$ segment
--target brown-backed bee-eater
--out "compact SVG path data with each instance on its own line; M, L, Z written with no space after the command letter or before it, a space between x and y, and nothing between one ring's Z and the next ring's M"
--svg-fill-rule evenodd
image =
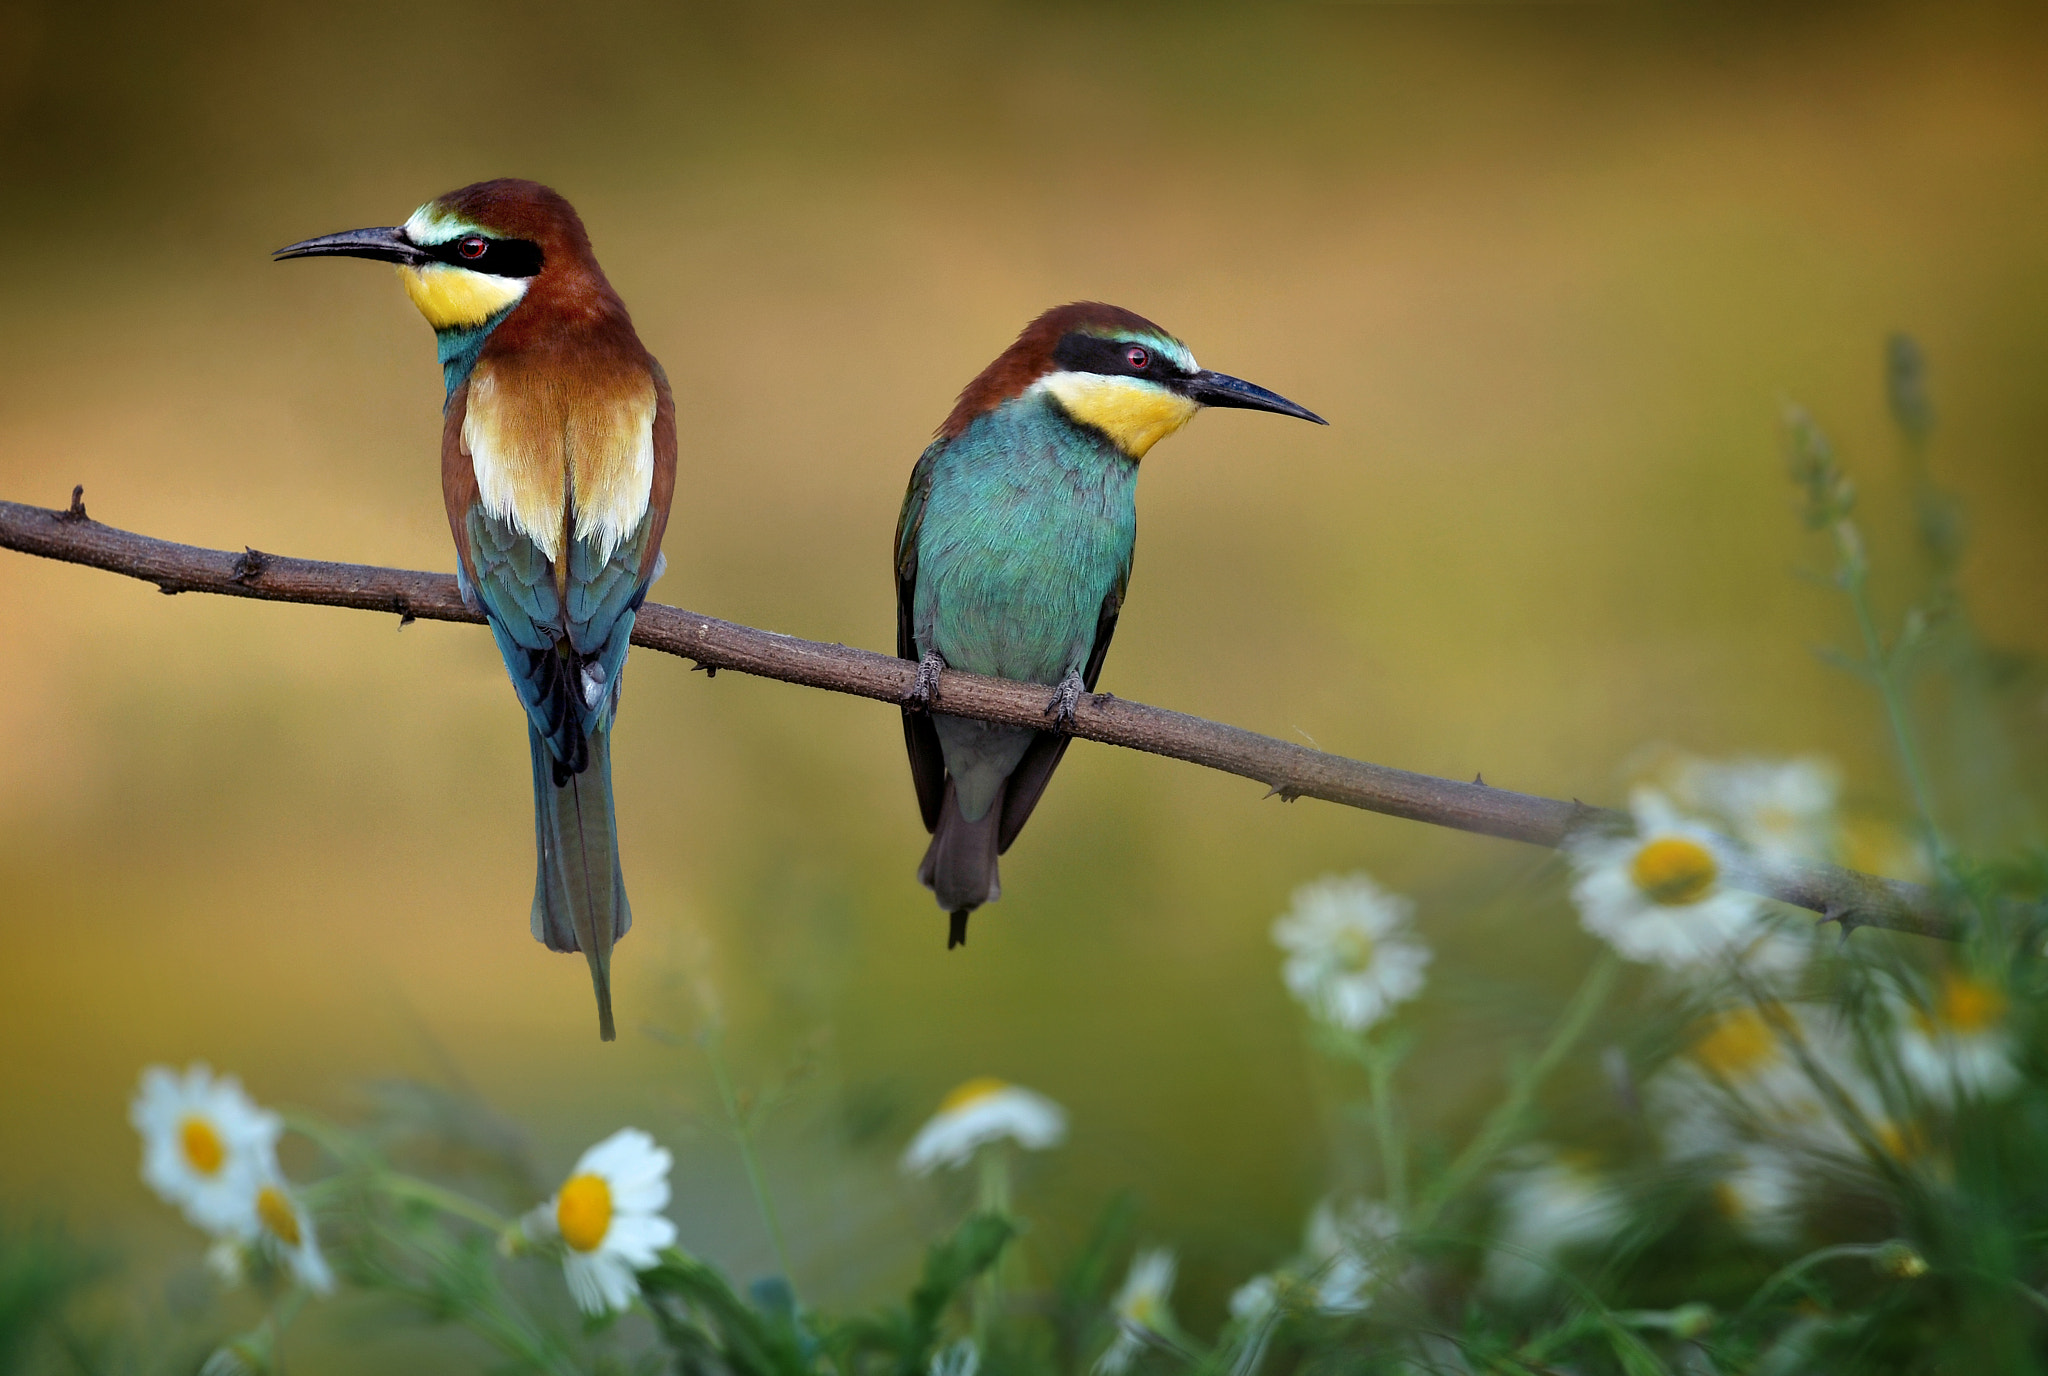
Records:
M1084 301L1047 310L969 384L914 468L897 529L898 655L921 666L903 712L906 745L924 823L932 838L918 874L950 916L949 947L964 944L968 915L1000 894L998 859L1021 831L1060 761L1080 694L1095 688L1129 583L1136 535L1135 488L1140 461L1158 441L1180 429L1204 406L1256 409L1327 423L1291 401L1240 379L1201 369L1185 345L1146 319L1119 307ZM946 668L1052 686L1049 731L947 716L936 708L940 672Z
M593 980L602 1039L614 1039L609 957L632 921L619 861L611 779L610 736L636 612L662 565L660 549L673 495L676 449L671 387L598 265L583 224L566 199L536 182L507 179L473 184L426 203L401 226L354 230L307 240L277 251L274 257L351 256L395 263L404 289L435 331L446 390L441 448L442 487L464 600L485 615L529 723L538 858L531 933L554 951L584 953Z

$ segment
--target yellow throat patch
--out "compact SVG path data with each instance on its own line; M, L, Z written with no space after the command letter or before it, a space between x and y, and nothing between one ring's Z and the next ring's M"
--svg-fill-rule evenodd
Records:
M1036 384L1052 394L1074 420L1101 429L1133 460L1141 459L1155 443L1185 426L1199 408L1197 403L1151 380L1080 372L1051 372Z
M434 329L468 328L483 324L486 320L518 301L525 293L530 279L499 277L447 264L433 263L419 267L399 266L397 271L409 297Z

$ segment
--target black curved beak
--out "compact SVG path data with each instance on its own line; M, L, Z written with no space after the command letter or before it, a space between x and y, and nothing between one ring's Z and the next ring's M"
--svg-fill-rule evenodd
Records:
M322 236L290 245L274 252L273 260L320 256L351 256L415 266L432 260L430 255L410 241L399 227L382 227L353 230Z
M1329 424L1323 418L1275 393L1238 378L1204 369L1183 380L1181 387L1185 395L1203 406L1261 410L1303 419L1321 425Z

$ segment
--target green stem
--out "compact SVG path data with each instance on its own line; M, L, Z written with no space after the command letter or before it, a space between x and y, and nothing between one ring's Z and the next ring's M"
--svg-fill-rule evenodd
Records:
M1855 523L1842 517L1831 526L1840 564L1842 586L1852 606L1868 665L1885 710L1901 768L1928 843L1938 865L1947 868L1948 849L1936 821L1932 797L1903 692L1892 657L1886 652L1868 590L1868 561Z
M516 1225L491 1209L461 1194L430 1182L396 1172L378 1170L372 1177L373 1186L393 1198L422 1204L446 1214L464 1219L501 1234L509 1231Z
M378 1259L370 1276L362 1282L367 1290L388 1292L408 1300L422 1311L459 1323L528 1368L555 1376L576 1376L578 1367L560 1342L538 1328L508 1300L494 1266L479 1285L470 1284L463 1274L462 1249L438 1230L421 1237L373 1219L372 1234L393 1251L412 1258L429 1273L430 1279L417 1279ZM426 1194L449 1194L429 1185ZM405 1184L426 1184L401 1177ZM450 1284L459 1276L463 1283Z
M337 1161L345 1163L362 1158L362 1150L344 1133L312 1115L286 1109L280 1115L286 1128L305 1137Z
M702 1040L729 1124L734 1134L743 1165L758 1209L761 1215L780 1272L792 1295L796 1294L793 1274L770 1192L754 1146L751 1121L742 1110L730 1075L719 1048L720 1033L714 1026L703 1034Z
M1507 1094L1493 1110L1468 1145L1421 1198L1409 1232L1428 1231L1443 1208L1475 1180L1520 1131L1540 1087L1582 1037L1596 1010L1605 1000L1619 969L1619 958L1610 951L1603 954L1577 990L1541 1053L1512 1081Z
M1738 1321L1755 1312L1769 1294L1811 1269L1832 1260L1848 1258L1868 1258L1880 1255L1887 1244L1843 1244L1822 1248L1797 1259L1783 1267L1766 1280L1745 1304L1737 1317Z
M1369 1044L1363 1050L1367 1073L1369 1097L1378 1152L1381 1161L1383 1191L1386 1201L1398 1217L1406 1217L1407 1194L1405 1144L1402 1140L1391 1083L1396 1057L1390 1048Z
M977 1155L979 1174L979 1204L981 1211L1009 1218L1011 1207L1011 1193L1009 1165L1005 1142L998 1141L987 1144Z
M999 1139L983 1146L977 1154L979 1210L1006 1219L1011 1217L1012 1196L1010 1167L1007 1143ZM1006 1248L977 1280L974 1310L974 1337L978 1350L988 1352L990 1331L1002 1305L1007 1271L1015 1248Z

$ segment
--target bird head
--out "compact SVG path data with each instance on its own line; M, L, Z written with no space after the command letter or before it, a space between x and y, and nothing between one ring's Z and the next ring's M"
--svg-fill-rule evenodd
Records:
M1180 429L1204 406L1264 410L1327 425L1319 416L1277 394L1233 376L1200 368L1187 346L1149 320L1122 308L1095 301L1053 307L1028 325L1013 344L968 385L939 434L949 438L959 435L975 418L1011 400L1034 393L1047 393L1072 420L1103 432L1130 458L1139 459L1158 441Z
M597 271L587 235L575 210L557 193L532 181L501 179L473 184L426 202L401 226L349 230L296 243L275 252L274 259L322 256L351 256L395 263L410 298L438 332L474 330L510 311L542 277L554 280Z

